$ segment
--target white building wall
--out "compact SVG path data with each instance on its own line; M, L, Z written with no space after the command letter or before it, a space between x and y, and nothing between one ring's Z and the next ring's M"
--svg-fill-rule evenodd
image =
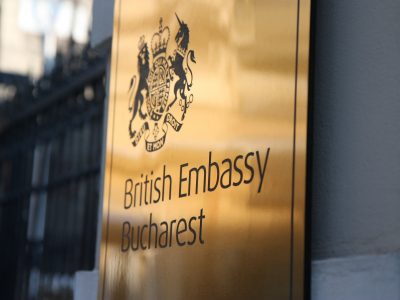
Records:
M326 0L317 2L316 39L315 50L314 127L312 138L314 154L313 161L313 257L318 258L400 252L400 103L400 1L396 0L365 1L349 0Z
M367 1L347 0L316 1L316 20L313 129L312 138L313 148L312 187L312 298L324 300L337 299L365 300L400 299L400 133L400 17L400 2L396 0Z

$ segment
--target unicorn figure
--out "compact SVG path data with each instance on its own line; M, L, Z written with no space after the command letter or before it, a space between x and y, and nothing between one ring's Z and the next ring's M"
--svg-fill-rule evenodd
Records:
M189 104L188 99L186 92L190 90L192 86L193 76L192 70L189 65L189 58L192 63L196 63L194 51L192 50L188 51L189 37L189 29L186 23L180 20L176 13L175 14L180 27L178 32L175 37L175 40L178 46L174 53L174 57L170 56L168 58L170 62L170 69L178 78L178 79L174 86L174 98L172 102L168 105L167 110L169 110L174 104L178 98L179 95L182 100L181 104L183 113L182 116L182 121L184 118ZM190 75L190 82L189 84L187 77L189 71ZM184 61L186 57L186 68L184 68Z

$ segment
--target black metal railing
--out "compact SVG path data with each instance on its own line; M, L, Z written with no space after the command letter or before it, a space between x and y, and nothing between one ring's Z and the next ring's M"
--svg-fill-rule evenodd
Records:
M105 58L85 56L77 69L67 72L62 76L46 78L31 88L31 93L10 101L4 101L0 105L0 234L1 239L0 254L0 282L2 299L72 299L73 275L77 270L91 270L94 266L97 231L99 195L99 175L101 161L103 110L105 91Z

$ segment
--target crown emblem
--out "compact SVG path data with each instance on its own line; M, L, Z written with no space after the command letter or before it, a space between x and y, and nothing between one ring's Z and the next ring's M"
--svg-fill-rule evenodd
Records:
M162 20L163 22L162 18L160 18L160 22L159 29L158 33L154 33L151 43L151 48L153 55L154 58L161 54L165 54L166 53L167 45L169 40L170 34L169 28L167 27L163 27Z

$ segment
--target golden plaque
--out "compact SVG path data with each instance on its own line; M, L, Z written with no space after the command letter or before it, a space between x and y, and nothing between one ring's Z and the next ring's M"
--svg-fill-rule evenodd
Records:
M104 180L103 218L100 269L99 299L304 299L304 247L309 40L310 26L310 0L288 1L267 0L205 1L153 1L115 0L114 26L108 111L106 157Z

